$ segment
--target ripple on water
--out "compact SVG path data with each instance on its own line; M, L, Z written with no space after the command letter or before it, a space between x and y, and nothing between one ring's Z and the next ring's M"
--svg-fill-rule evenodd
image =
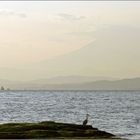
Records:
M107 131L121 136L127 138L135 140L139 140L140 138L140 91L82 91L4 91L0 93L0 123L17 122L36 122L40 121L51 120L63 122L81 123L85 118L85 114L89 113L90 115L89 120L89 124L93 124L93 127L98 127L99 129Z

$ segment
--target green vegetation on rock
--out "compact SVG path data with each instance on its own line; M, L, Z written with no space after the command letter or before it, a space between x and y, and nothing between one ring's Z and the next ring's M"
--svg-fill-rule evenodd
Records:
M0 139L32 139L37 138L35 139L46 138L92 138L90 139L98 138L102 139L103 138L109 139L113 139L114 135L106 132L105 131L101 131L96 128L93 128L93 127L89 125L85 126L81 125L64 123L58 123L50 121L46 121L48 122L30 123L17 123L1 124L0 127Z

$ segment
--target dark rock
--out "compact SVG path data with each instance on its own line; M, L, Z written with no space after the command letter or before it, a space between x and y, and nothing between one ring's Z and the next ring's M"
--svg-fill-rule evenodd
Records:
M101 131L96 128L94 128L90 125L85 126L76 124L60 123L58 123L50 121L45 121L47 122L31 123L14 123L4 124L0 125L0 139L25 139L44 138L85 138L93 138L91 139L97 138L95 139L100 138L113 139L114 135L103 131Z

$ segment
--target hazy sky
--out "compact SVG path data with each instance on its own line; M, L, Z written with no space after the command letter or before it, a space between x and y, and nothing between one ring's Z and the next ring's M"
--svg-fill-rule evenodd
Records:
M12 1L1 1L0 4L0 61L1 67L17 67L18 65L27 64L38 62L52 58L54 58L59 55L68 53L83 47L97 39L97 36L94 36L94 33L99 31L103 28L115 26L120 27L120 28L125 27L129 28L134 31L140 28L140 1L127 1L123 2L119 1L108 2L98 1L57 1L59 2L54 1L50 2L50 1ZM127 50L127 46L121 46L119 50ZM139 47L136 51L140 51ZM135 36L139 37L139 34ZM123 37L125 41L125 36L123 36ZM140 46L140 42L138 42ZM113 33L112 36L113 39Z

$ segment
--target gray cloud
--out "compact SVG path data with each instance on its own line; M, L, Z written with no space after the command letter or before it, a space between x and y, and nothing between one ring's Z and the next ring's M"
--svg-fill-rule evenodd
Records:
M16 16L22 18L26 18L28 16L24 13L21 13L9 10L5 10L1 9L0 12L0 16Z
M60 13L56 15L62 19L72 21L70 20L75 21L81 20L87 18L84 16L77 16L69 14L64 13Z

